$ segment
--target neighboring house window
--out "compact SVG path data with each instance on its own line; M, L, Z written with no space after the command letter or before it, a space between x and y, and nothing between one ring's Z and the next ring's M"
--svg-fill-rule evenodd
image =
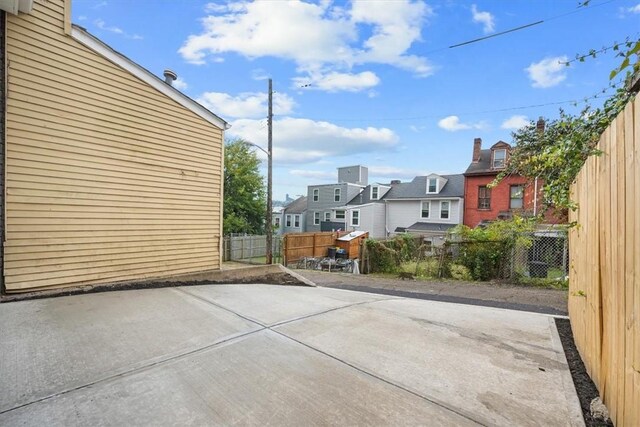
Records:
M354 226L359 226L359 215L360 211L358 210L352 210L351 213L351 225Z
M427 193L437 193L437 186L438 182L437 178L428 178L427 189Z
M371 199L373 200L377 200L379 197L379 187L377 186L373 186L371 189Z
M426 201L421 203L421 218L429 218L430 216L430 209L431 203L430 201Z
M292 222L291 221L291 215L286 215L286 219L285 224L286 227L291 227Z
M299 228L300 226L300 215L294 215L294 226L295 228Z
M486 186L479 186L478 191L478 209L490 209L491 189Z
M279 228L281 223L281 218L279 217L275 217L274 220L274 225Z
M519 209L523 208L523 201L524 189L522 185L515 185L510 187L510 209Z
M331 213L329 212L325 212L324 215L324 221L330 221L331 217Z
M337 219L345 219L345 211L343 210L336 210L335 217Z
M443 219L448 219L449 217L450 202L446 201L442 201L441 203L440 201L440 218Z
M314 212L314 225L319 225L320 223L320 212Z
M313 192L313 201L316 202L319 200L319 189L314 189Z
M334 200L335 202L339 202L341 198L341 192L340 188L336 188L334 191Z
M492 167L495 168L502 168L505 166L506 154L506 149L498 149L493 151L493 158Z

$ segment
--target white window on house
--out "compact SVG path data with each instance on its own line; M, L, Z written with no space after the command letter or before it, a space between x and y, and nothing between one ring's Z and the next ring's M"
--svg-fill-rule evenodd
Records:
M324 221L330 221L331 219L331 212L324 212Z
M300 228L300 215L294 215L294 227L296 228Z
M377 186L372 186L371 189L371 199L374 200L378 200L379 196L379 187Z
M421 204L421 218L429 218L430 216L430 212L431 202L429 201L423 201Z
M512 185L510 188L510 209L519 209L523 208L523 204L524 188L522 185Z
M436 178L428 178L427 187L427 193L437 193L438 179Z
M339 202L341 199L341 190L340 188L336 188L334 191L334 200L335 202Z
M495 168L503 168L505 167L506 155L507 150L505 149L495 149L497 150L493 150L493 156L492 167Z
M440 218L443 219L448 219L450 214L450 202L448 201L441 201L440 204Z
M319 225L320 223L320 212L314 212L314 225Z
M338 220L339 219L345 219L345 211L343 210L336 210L335 214L335 218Z
M315 202L319 201L319 189L314 189L313 192L313 201Z
M490 209L491 191L490 187L489 189L486 185L484 186L479 186L478 189L478 209L483 209L487 210Z
M281 223L281 218L279 217L275 217L274 220L274 225L278 228L280 227Z
M286 215L286 219L285 224L286 227L291 227L292 223L292 215L288 215L290 214Z
M352 210L351 213L351 225L354 226L359 226L359 217L360 211L358 210Z

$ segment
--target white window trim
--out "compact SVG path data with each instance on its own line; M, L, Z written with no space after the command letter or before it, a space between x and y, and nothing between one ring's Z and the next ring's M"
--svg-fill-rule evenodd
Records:
M451 219L451 202L449 201L443 200L445 201L440 201L440 219L449 220ZM448 204L448 208L447 211L448 215L446 218L442 216L443 208L442 210L443 204L443 203L447 203Z
M336 210L335 213L335 219L338 220L345 220L346 218L346 211L344 210ZM343 215L345 215L341 218L340 219L337 215L338 212L343 212Z
M274 217L273 220L273 225L278 226L276 227L280 227L281 218L279 217Z
M372 200L379 200L380 196L380 186L373 186L371 187L370 198ZM377 196L375 197L374 198L373 193L374 187L377 191Z
M507 154L507 150L508 149L505 148L501 149L494 149L492 153L491 166L493 169L504 168L506 165ZM500 151L504 152L504 155L503 162L502 166L496 167L495 164L495 154Z
M293 229L294 228L300 228L301 225L300 220L300 215L294 215ZM297 222L297 226L296 224Z
M292 216L291 214L287 214L285 220L285 226L287 227L291 227L293 223L292 220Z
M429 194L437 194L439 193L439 189L440 181L438 178L427 178L427 184L426 193ZM435 191L431 192L429 190L429 181L435 179L436 181L436 187Z
M428 201L421 201L420 205L419 206L419 217L423 219L427 219L431 218L430 213L431 215L431 202L430 200ZM425 217L422 216L423 205L424 203L428 203L429 205L429 216Z
M360 211L359 209L355 209L350 211L350 223L352 227L359 227L360 225L360 219L361 219L360 215ZM354 213L357 212L357 224L354 224Z
M313 189L312 194L312 199L314 202L318 202L319 200L319 189L315 188L317 189Z
M341 200L341 188L334 188L334 202L340 202ZM338 196L337 201L336 199L336 195Z
M324 213L324 221L330 221L331 219L331 212L329 211L325 212Z
M319 211L315 211L317 212L314 212L314 225L320 225L321 217L321 215Z

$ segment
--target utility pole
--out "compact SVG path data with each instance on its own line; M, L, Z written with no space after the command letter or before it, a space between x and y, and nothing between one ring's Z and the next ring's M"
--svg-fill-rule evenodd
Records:
M272 247L273 236L272 215L273 208L272 207L272 157L273 153L272 146L272 120L273 114L272 97L273 93L272 88L272 79L269 77L268 84L268 116L267 120L268 128L268 145L267 149L268 159L267 197L266 228L266 264L271 265L273 260Z

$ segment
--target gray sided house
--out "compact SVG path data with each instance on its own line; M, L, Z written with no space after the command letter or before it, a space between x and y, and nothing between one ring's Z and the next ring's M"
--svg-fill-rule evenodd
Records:
M417 176L412 182L393 184L391 189L385 196L387 223L387 231L392 234L408 232L431 237L434 244L441 243L439 237L443 237L450 229L463 222L464 204L464 178L463 174L449 175L442 175L433 174L425 176Z
M372 238L387 238L386 225L386 208L384 198L391 189L391 184L371 184L366 187L356 196L351 200L345 208L346 219L347 223L346 226L348 231L367 231Z
M334 184L314 185L308 186L307 203L307 212L305 224L305 231L310 232L328 231L337 230L346 230L348 225L349 220L346 213L346 204L360 193L366 185L366 181L368 178L367 168L362 166L350 166L346 167L338 168L338 183Z
M305 227L305 222L307 214L307 197L301 196L285 207L282 212L282 234L291 233L298 233L307 231Z

